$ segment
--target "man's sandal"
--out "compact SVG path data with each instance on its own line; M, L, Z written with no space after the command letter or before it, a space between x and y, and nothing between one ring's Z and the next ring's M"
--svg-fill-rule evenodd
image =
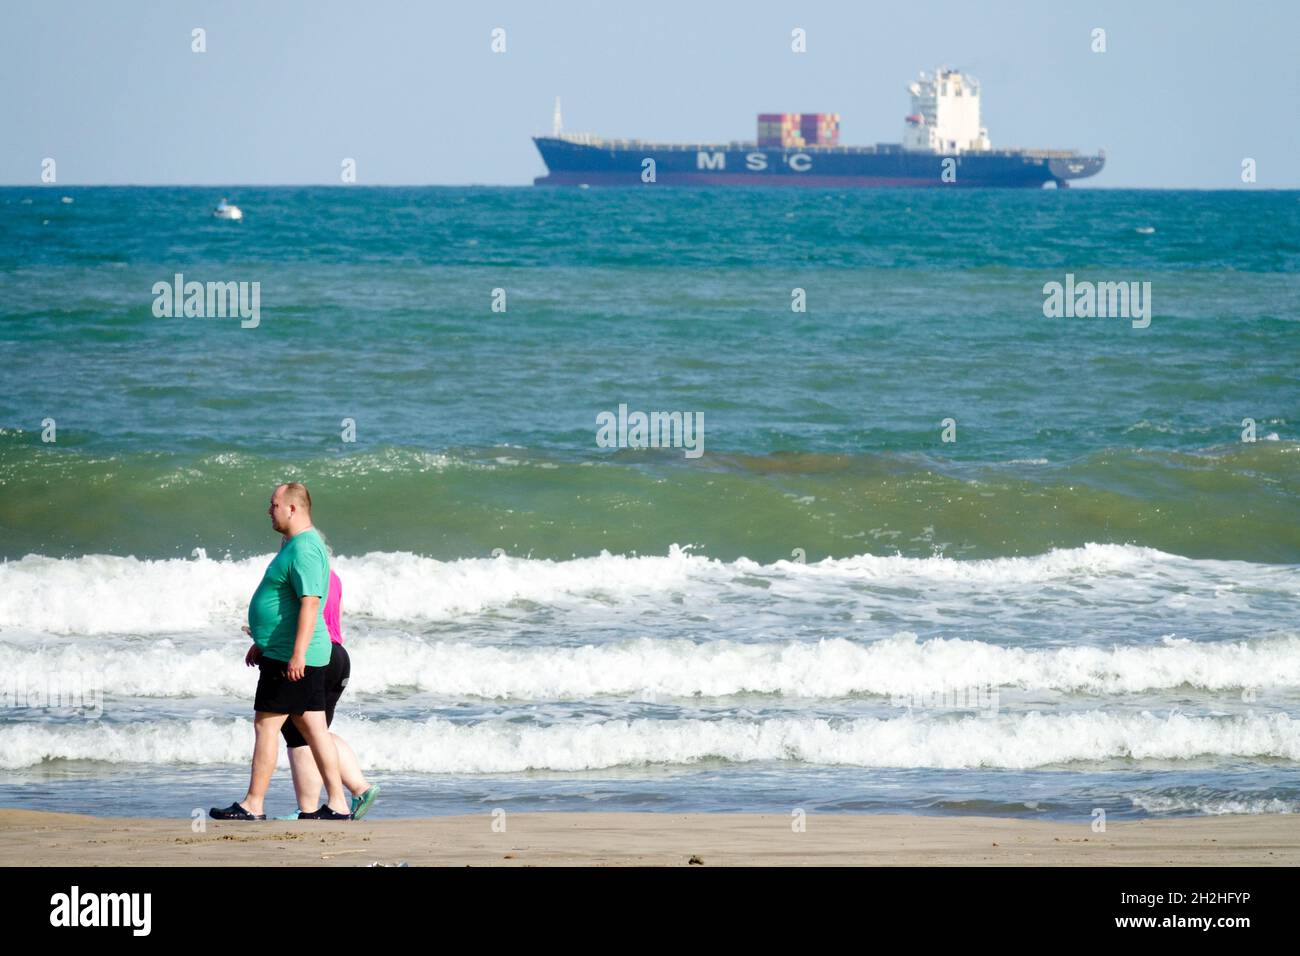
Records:
M349 813L341 813L334 811L327 805L323 805L315 811L307 812L300 812L298 816L298 820L311 820L344 821L351 820L353 816Z
M266 821L266 814L253 815L236 801L225 809L210 808L209 813L210 817L217 820Z

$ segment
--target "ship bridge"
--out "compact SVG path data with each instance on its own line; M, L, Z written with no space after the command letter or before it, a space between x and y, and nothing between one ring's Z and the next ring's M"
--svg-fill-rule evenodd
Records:
M912 109L906 120L902 146L906 149L951 155L975 151L988 151L990 147L987 131L980 124L980 89L978 81L958 71L940 67L932 75L922 72L918 80L908 86Z

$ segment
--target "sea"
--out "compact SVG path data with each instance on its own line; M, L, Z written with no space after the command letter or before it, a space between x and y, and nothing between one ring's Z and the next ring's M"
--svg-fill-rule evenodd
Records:
M1298 812L1300 792L1300 193L1283 191L634 189L271 187L133 188L0 188L0 806L106 815L187 817L241 798L247 784L256 671L244 667L246 605L278 543L265 510L278 482L305 481L343 586L342 623L353 672L334 724L382 790L372 817L554 810L982 815L1075 821ZM283 750L267 812L295 809ZM1081 297L1070 315L1049 308L1053 283ZM243 210L241 222L212 217L223 195Z

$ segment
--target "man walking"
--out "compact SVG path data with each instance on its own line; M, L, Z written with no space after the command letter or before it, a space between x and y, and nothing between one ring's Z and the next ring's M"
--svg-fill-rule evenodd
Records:
M305 486L293 481L275 488L268 511L273 529L288 539L277 556L272 560L250 602L248 622L254 642L245 659L261 668L255 699L255 744L249 790L243 800L223 809L212 808L209 815L219 820L265 820L264 801L278 756L280 731L286 720L292 721L309 747L328 793L328 805L300 814L300 819L349 820L349 806L340 776L338 753L326 722L326 696L325 673L331 657L331 643L321 607L329 588L329 562L325 545L311 523L311 498Z

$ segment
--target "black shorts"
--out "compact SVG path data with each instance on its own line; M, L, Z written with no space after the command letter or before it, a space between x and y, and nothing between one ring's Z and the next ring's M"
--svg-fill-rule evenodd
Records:
M347 685L350 678L350 659L343 645L331 642L331 658L329 663L324 669L325 707L327 726L331 725L337 703ZM282 734L289 748L306 746L306 741L290 719L282 726Z
M287 675L287 662L263 657L259 661L260 674L255 697L254 710L260 712L300 715L308 711L321 711L325 709L326 699L325 673L328 668L307 666L303 677L297 681L290 681Z

